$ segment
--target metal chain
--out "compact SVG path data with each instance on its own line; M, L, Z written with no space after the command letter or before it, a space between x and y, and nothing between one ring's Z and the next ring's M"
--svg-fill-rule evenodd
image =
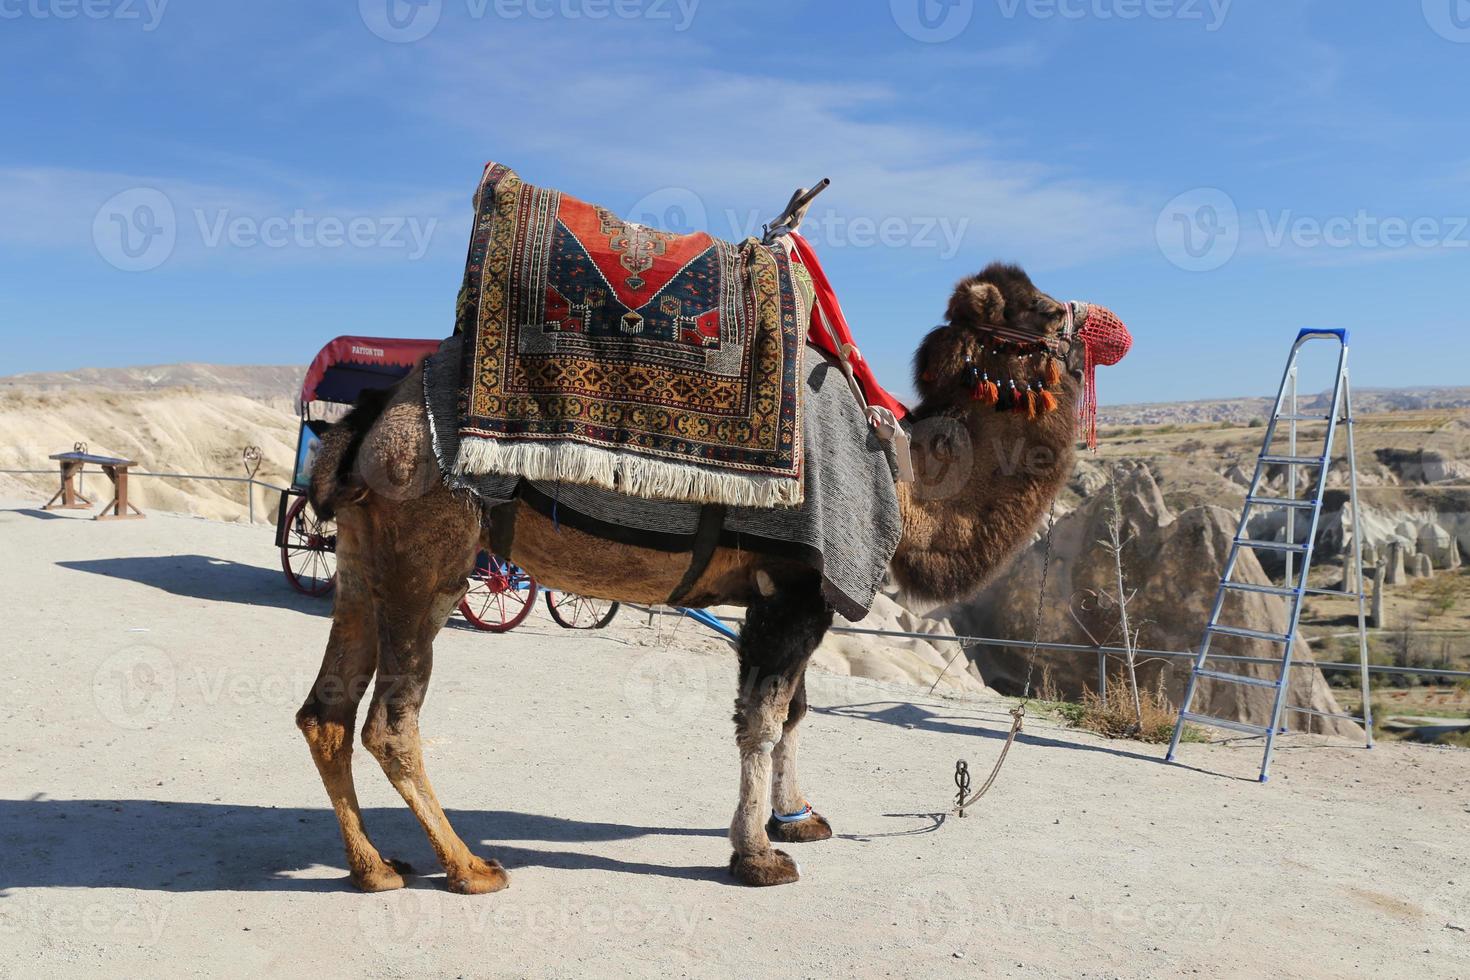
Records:
M965 790L969 782L968 764L963 760L957 761L955 779L961 790L956 799L958 815L963 817L965 809L979 801L989 790L996 780L1012 746L1023 726L1026 706L1029 701L1034 666L1041 642L1041 630L1045 607L1046 588L1051 558L1056 506L1054 497L1048 516L1043 562L1031 648L1021 702L1009 712L1014 721L995 764L984 784L971 796L966 799Z
M1034 625L1032 646L1029 656L1025 683L1023 688L1022 709L1030 699L1031 686L1035 663L1041 640L1042 623L1044 615L1046 590L1052 551L1053 534L1055 523L1056 502L1053 498L1048 518L1043 561Z

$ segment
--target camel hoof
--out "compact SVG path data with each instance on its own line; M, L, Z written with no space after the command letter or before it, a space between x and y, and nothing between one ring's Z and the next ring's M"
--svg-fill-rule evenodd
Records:
M413 868L406 862L390 858L385 860L379 865L361 874L354 872L350 875L350 879L355 887L364 892L371 893L389 891L403 888L405 884L404 876L413 874Z
M766 829L769 837L784 843L799 843L812 842L830 839L834 834L829 822L814 810L809 818L792 823L784 823L773 818L769 821Z
M759 887L779 885L793 883L799 880L798 864L787 854L779 850L771 850L761 854L749 855L733 854L730 863L730 872L742 884Z
M470 867L456 872L450 872L446 878L449 891L464 895L475 895L496 892L509 887L509 876L499 862L492 860L487 860L472 856Z

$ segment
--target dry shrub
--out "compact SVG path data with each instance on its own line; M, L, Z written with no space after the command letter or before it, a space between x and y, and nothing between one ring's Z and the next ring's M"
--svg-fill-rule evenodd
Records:
M1085 688L1080 702L1065 701L1056 686L1048 666L1043 665L1036 695L1038 701L1044 702L1072 727L1082 728L1110 738L1128 738L1153 743L1168 743L1171 739L1178 714L1164 694L1162 673L1153 689L1146 689L1140 693L1143 722L1141 729L1135 715L1124 668L1120 667L1116 676L1109 680L1109 696L1106 706L1098 693ZM1197 726L1186 725L1181 741L1204 741L1204 735Z
M1109 683L1109 696L1105 704L1100 695L1089 689L1084 691L1079 709L1070 720L1073 725L1110 738L1128 738L1150 743L1166 743L1171 741L1178 715L1164 693L1162 673L1153 689L1140 690L1142 725L1135 712L1125 673L1121 670ZM1201 737L1197 729L1187 725L1182 740L1195 741Z

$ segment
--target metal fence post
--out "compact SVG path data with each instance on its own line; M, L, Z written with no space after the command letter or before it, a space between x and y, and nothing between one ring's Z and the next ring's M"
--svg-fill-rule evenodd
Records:
M1098 667L1098 689L1103 708L1107 709L1107 667L1106 654L1101 647L1097 647Z
M242 461L246 474L246 486L248 521L252 526L255 522L254 511L254 477L260 467L263 457L261 448L252 444L242 449Z

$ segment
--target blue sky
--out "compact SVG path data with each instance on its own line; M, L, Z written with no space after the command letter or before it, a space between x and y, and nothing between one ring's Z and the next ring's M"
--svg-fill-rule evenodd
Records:
M1357 385L1467 384L1470 259L1470 3L1465 0L858 0L416 0L214 3L186 0L0 0L0 66L7 95L0 113L0 373L172 362L302 363L337 333L439 337L450 331L474 187L486 159L638 219L737 238L779 209L794 186L828 175L834 184L814 208L812 234L867 355L894 390L907 392L909 352L941 313L953 282L998 257L1022 262L1048 293L1112 306L1135 332L1135 352L1100 378L1105 403L1256 394L1272 387L1289 342L1301 325L1353 327Z

